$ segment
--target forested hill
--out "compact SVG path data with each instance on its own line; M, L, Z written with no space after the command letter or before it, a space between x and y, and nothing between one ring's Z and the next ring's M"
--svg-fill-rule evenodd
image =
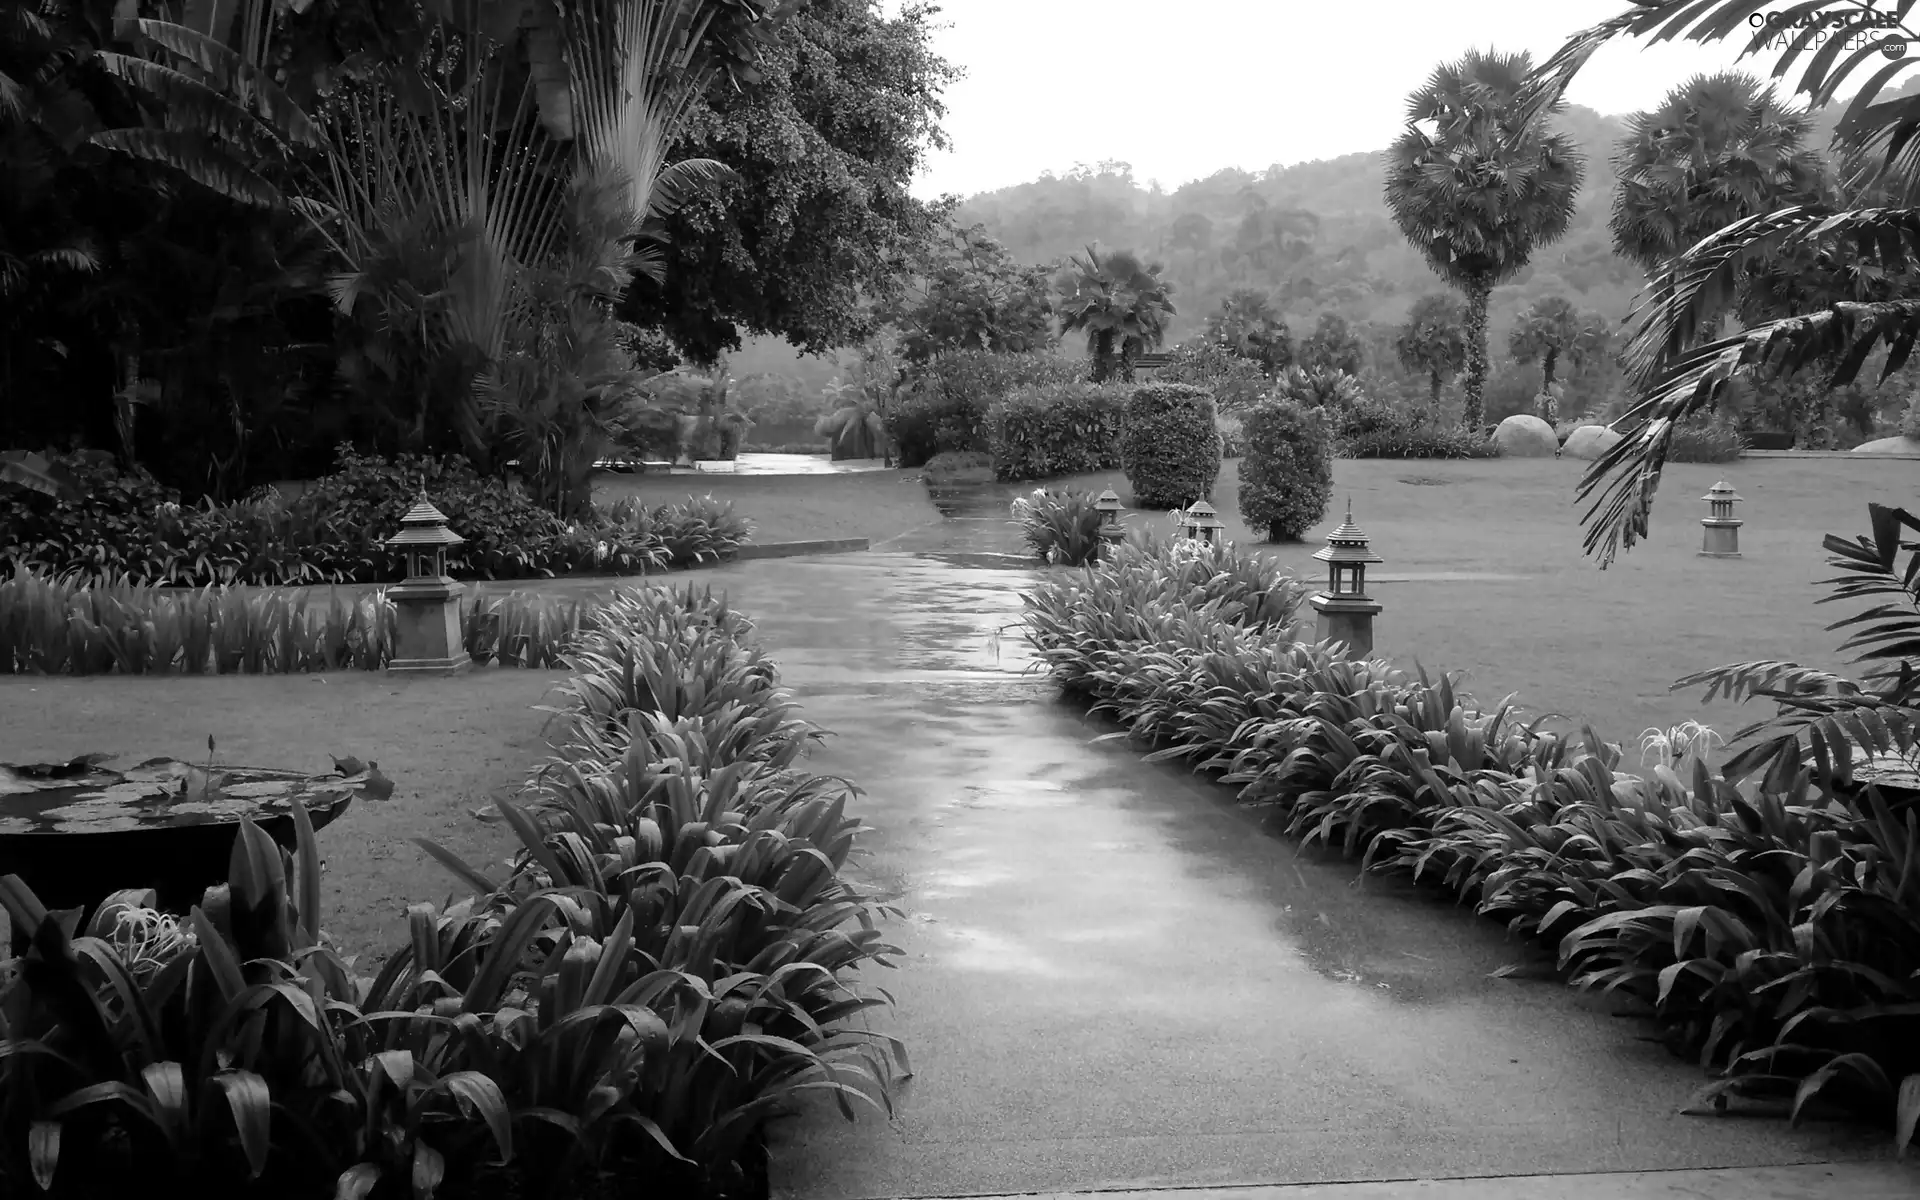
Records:
M977 221L1024 261L1052 262L1097 241L1103 249L1132 249L1162 262L1176 287L1174 340L1187 335L1233 288L1251 286L1271 290L1296 332L1310 326L1315 313L1332 308L1357 321L1399 322L1417 297L1445 287L1398 232L1383 201L1383 153L1375 150L1254 173L1230 169L1165 193L1134 179L1124 164L1103 164L971 197L956 215L963 224ZM1625 316L1643 280L1639 270L1613 252L1608 226L1615 180L1610 160L1627 121L1572 105L1555 120L1587 155L1587 175L1572 228L1563 239L1541 250L1516 280L1493 293L1491 316L1494 335L1502 338L1514 315L1537 298L1558 293L1615 321ZM1825 146L1845 106L1836 104L1815 115L1815 144Z

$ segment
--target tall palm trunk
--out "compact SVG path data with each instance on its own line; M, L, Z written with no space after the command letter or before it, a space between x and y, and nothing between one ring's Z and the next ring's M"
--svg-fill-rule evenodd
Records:
M1436 419L1440 408L1441 394L1444 382L1440 370L1434 368L1430 373L1430 396L1429 419Z
M1111 376L1113 371L1114 345L1114 331L1110 329L1097 330L1093 337L1093 362L1092 367L1093 383L1106 383Z
M1468 286L1466 322L1467 357L1463 391L1462 426L1470 430L1478 428L1483 420L1483 393L1488 367L1487 336L1487 313L1491 287L1485 280L1476 280Z
M1550 345L1545 348L1543 359L1543 374L1542 391L1546 392L1553 386L1555 379L1555 372L1557 363L1558 347Z

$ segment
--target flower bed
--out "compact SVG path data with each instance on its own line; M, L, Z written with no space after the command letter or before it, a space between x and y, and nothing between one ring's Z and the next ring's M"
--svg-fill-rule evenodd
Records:
M1291 617L1304 590L1296 581L1262 579L1258 562L1236 552L1139 541L1084 573L1042 581L1028 597L1028 637L1060 683L1127 727L1155 759L1182 759L1230 786L1289 835L1361 856L1363 871L1402 872L1442 887L1550 951L1567 982L1635 1000L1675 1049L1724 1070L1697 1102L1721 1109L1734 1097L1778 1102L1796 1118L1824 1103L1887 1122L1904 1147L1920 1118L1920 830L1912 813L1898 819L1876 792L1818 791L1796 758L1738 785L1712 770L1703 751L1636 775L1620 769L1621 751L1588 729L1576 739L1519 722L1509 705L1485 712L1447 676L1409 675L1380 660L1344 661L1302 638Z
M152 896L126 892L104 904L84 930L48 912L14 878L0 880L0 902L31 950L0 965L0 1190L8 1195L169 1193L233 1196L577 1195L615 1184L669 1197L751 1196L762 1125L777 1108L812 1090L884 1108L904 1047L848 1023L883 999L853 989L847 974L890 953L873 923L881 911L840 875L861 826L845 813L852 785L799 773L794 763L816 730L797 719L768 659L750 644L751 624L711 595L688 591L623 594L595 616L567 663L578 673L554 712L561 750L533 776L527 804L497 806L523 847L502 880L423 842L466 895L448 906L412 905L410 937L369 980L320 933L320 851L304 820L291 854L243 823L228 878L183 919L151 911Z

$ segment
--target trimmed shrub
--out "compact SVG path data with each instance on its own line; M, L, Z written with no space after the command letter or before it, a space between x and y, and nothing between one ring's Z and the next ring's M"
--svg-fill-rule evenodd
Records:
M1047 353L999 354L969 349L936 355L919 368L912 385L888 415L888 429L897 443L901 467L918 467L942 451L988 451L986 420L991 406L1020 387L1070 383L1084 378L1086 365Z
M1499 448L1488 438L1473 431L1429 426L1416 415L1379 401L1361 400L1342 413L1335 431L1335 453L1351 459L1474 459L1499 457Z
M1221 441L1216 425L1216 409L1211 393L1205 388L1180 384L1150 383L1136 387L1126 405L1121 448L1122 465L1132 488L1136 507L1169 510L1185 506L1209 494L1221 465Z
M1675 427L1668 455L1668 462L1723 463L1739 460L1744 449L1744 442L1733 422L1724 415L1717 415L1702 423L1683 423Z
M1021 387L990 407L986 422L987 438L997 477L1004 481L1038 479L1116 469L1121 464L1121 431L1129 389L1124 386L1075 382Z
M947 451L937 454L927 462L922 470L922 477L925 482L934 486L991 482L994 478L993 462L989 454L973 451Z
M1244 418L1247 453L1240 470L1239 508L1244 520L1252 527L1266 530L1269 542L1295 542L1324 515L1332 494L1332 442L1328 416L1285 401L1267 401L1251 409Z
M1092 492L1041 488L1011 504L1012 516L1021 525L1025 540L1036 556L1051 565L1084 566L1098 560L1101 542L1098 532L1102 518Z
M1900 436L1920 441L1920 401L1909 401L1904 412L1898 431Z

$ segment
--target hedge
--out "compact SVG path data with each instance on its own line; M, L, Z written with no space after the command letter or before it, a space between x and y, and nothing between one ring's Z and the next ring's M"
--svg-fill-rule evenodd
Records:
M990 407L987 418L987 439L997 478L1004 481L1038 479L1116 469L1121 463L1121 434L1130 388L1077 382L1022 387Z
M1222 449L1213 397L1209 389L1185 384L1151 383L1137 386L1127 402L1121 448L1122 466L1129 480L1137 507L1165 509L1181 508L1208 495L1221 467Z

